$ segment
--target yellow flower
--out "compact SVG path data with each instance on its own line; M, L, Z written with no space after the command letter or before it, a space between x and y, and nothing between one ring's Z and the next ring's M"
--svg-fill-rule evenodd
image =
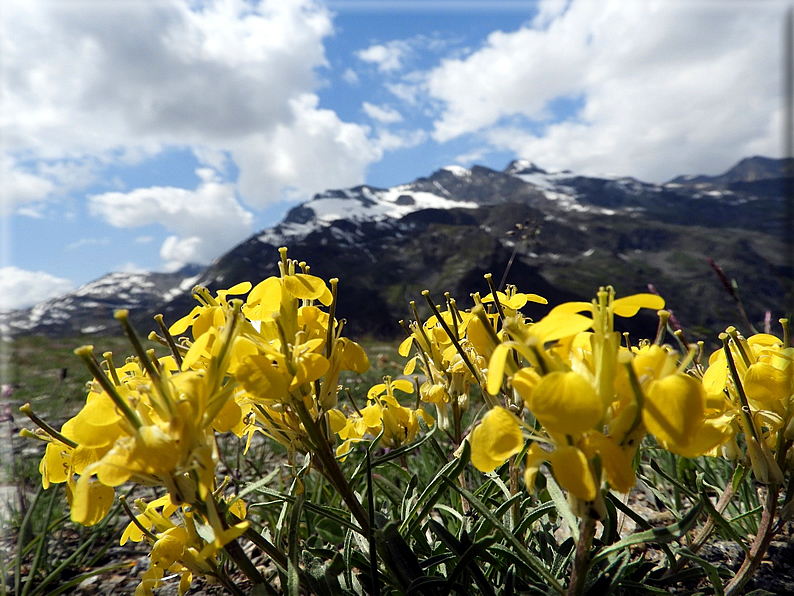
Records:
M594 427L603 419L604 408L592 385L576 372L551 372L543 377L525 399L529 409L550 433L577 436ZM515 386L521 392L527 385L520 383Z
M473 465L482 472L491 472L506 461L509 457L518 453L522 449L524 441L520 426L517 417L502 407L495 407L487 412L480 423L472 432L468 440L471 446L471 460Z
M729 429L722 421L706 419L706 394L700 381L684 374L675 374L651 382L647 390L642 416L646 427L667 450L688 457L696 457L709 451L729 438Z

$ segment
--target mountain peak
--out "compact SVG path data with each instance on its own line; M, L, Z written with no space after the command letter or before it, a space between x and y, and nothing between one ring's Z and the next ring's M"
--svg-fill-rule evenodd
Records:
M548 174L548 172L538 166L534 162L524 159L512 160L505 169L504 173L509 175L530 174Z
M670 183L687 185L706 184L716 184L720 185L778 179L786 177L787 160L791 166L792 160L759 156L753 156L741 160L723 173L717 176L697 175L683 175L673 178Z

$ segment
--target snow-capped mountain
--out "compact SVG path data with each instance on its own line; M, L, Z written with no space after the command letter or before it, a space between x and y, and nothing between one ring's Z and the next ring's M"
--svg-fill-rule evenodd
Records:
M279 225L260 231L218 259L198 275L175 278L139 302L138 313L162 312L171 321L194 306L188 291L195 282L217 290L245 280L255 282L277 273L278 246L288 246L290 256L308 262L317 276L340 278L339 316L347 318L350 333L398 335L398 319L411 316L409 301L423 302L421 291L428 288L438 303L446 290L465 307L472 291L489 292L482 275L490 271L498 282L509 267L506 282L547 297L550 301L590 299L599 286L611 283L621 295L647 290L652 283L695 337L705 337L736 321L734 306L707 262L711 257L736 281L755 323L760 324L767 309L773 310L773 320L782 315L786 274L783 160L750 157L719 177L681 176L661 185L623 176L582 176L569 171L548 171L529 161L512 161L503 172L481 167L449 166L410 183L386 189L364 186L323 192L292 209ZM57 298L16 316L12 329L38 333L71 327L72 331L103 324L97 310ZM55 326L43 323L60 303L59 321L82 321L78 324Z
M158 273L114 272L81 286L65 295L44 301L28 309L0 314L0 331L4 335L31 333L51 335L60 335L76 333L91 334L118 330L118 325L113 319L113 313L120 308L136 312L168 302L178 295L189 293L203 268L192 265L173 273Z

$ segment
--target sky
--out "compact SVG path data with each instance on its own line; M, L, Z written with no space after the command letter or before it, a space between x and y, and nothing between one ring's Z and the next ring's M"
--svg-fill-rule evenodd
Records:
M207 264L256 232L279 222L291 207L323 190L366 184L387 187L411 181L448 165L481 165L501 170L513 159L528 159L549 170L569 169L582 174L620 174L660 183L680 174L719 174L749 155L782 156L783 20L788 3L781 0L394 0L2 0L0 14L0 309L21 308L63 293L112 271L174 271L188 263Z

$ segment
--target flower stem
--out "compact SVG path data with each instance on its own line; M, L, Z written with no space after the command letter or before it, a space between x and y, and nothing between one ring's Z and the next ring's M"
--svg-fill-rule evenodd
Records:
M743 593L743 588L758 568L770 544L776 533L775 522L780 484L769 485L759 527L754 541L739 570L725 588L724 596L737 596Z
M580 596L584 591L587 575L590 567L591 559L591 551L595 530L596 520L589 515L581 521L580 526L579 538L577 542L576 547L570 581L567 594L569 596Z

